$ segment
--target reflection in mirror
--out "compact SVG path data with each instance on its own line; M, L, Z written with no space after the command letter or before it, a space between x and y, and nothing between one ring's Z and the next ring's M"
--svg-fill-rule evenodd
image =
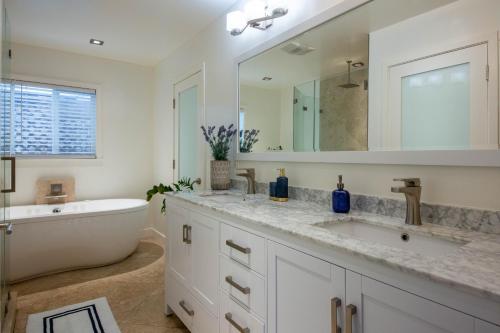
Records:
M485 8L478 9L471 0L424 0L416 1L379 0L370 2L293 38L241 63L239 69L240 128L247 130L259 130L258 141L250 151L256 152L275 151L315 152L328 151L498 149L498 100L488 103L488 96L496 96L494 81L489 77L497 72L489 72L489 57L498 63L498 44L497 33L500 22L491 15L500 5L492 0L485 1ZM458 22L468 22L471 10L476 10L491 21L481 28L469 22L458 32L444 23L453 18Z

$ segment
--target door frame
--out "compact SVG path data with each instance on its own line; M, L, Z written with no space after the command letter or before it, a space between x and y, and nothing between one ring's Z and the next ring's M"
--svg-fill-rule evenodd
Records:
M173 148L174 156L172 167L172 178L176 183L179 179L178 169L179 163L179 119L180 121L178 110L179 93L196 85L200 88L198 91L198 104L200 108L198 112L198 126L206 126L206 79L205 62L200 67L192 71L176 80L172 87L173 99L173 139ZM202 162L199 167L201 182L200 189L205 189L208 178L207 155L207 148L200 128L198 137L199 143L199 148L198 153Z

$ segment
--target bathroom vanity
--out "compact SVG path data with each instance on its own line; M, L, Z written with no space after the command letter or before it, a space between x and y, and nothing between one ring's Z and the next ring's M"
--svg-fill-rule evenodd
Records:
M300 332L395 333L449 332L460 333L500 333L500 235L475 232L435 225L409 226L401 219L356 212L346 215L335 214L317 203L294 200L284 203L271 202L263 195L244 196L232 192L223 194L203 193L180 193L167 195L167 218L166 313L175 313L193 333L231 332L288 333Z

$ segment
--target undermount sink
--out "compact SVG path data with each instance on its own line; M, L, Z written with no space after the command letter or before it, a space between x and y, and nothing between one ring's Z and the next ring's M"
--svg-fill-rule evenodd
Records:
M448 254L457 250L467 243L456 240L447 239L405 230L366 223L361 221L352 221L348 222L337 222L323 223L316 226L337 233L343 234L359 240L377 243L387 246L404 250L411 252L434 257Z
M230 195L230 192L226 191L208 191L204 192L200 192L197 194L201 197L211 197L222 196L226 196Z

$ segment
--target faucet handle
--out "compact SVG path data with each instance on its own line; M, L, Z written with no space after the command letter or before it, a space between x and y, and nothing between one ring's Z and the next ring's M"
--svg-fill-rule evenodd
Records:
M400 181L404 182L405 186L408 187L416 187L420 186L421 182L420 178L395 178L394 181Z

